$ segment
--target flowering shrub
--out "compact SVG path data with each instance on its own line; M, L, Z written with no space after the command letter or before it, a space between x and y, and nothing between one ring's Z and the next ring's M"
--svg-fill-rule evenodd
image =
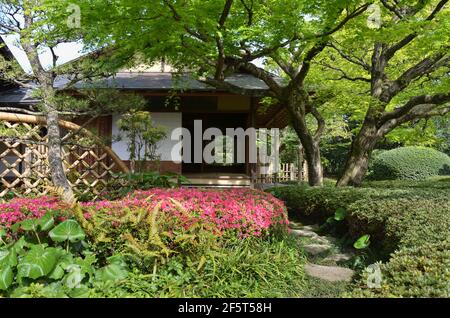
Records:
M22 221L29 218L39 218L49 211L53 211L57 214L64 214L67 210L68 206L53 197L44 196L37 198L16 198L6 203L0 203L0 227L4 227L8 228L15 223Z
M186 221L193 216L212 223L216 225L219 231L236 229L242 234L260 236L264 231L277 224L285 225L288 223L284 205L281 201L269 194L259 191L248 189L204 190L187 188L175 189L166 189L156 188L145 191L137 191L119 201L102 201L82 204L89 211L96 211L120 215L127 212L123 208L144 208L150 211L154 208L156 204L161 203L161 210L166 214L173 215Z
M122 216L132 209L144 209L151 212L156 205L160 204L161 211L185 221L186 227L193 219L200 219L216 225L218 231L235 230L245 236L249 235L260 236L273 226L284 225L288 223L284 204L270 194L255 190L247 189L204 190L187 188L173 189L164 189L157 188L145 191L137 191L120 200L114 201L102 201L83 203L81 205L87 219L94 213ZM0 226L10 227L14 223L29 218L39 217L49 210L64 214L70 209L53 197L43 197L35 199L14 199L7 203L0 204Z

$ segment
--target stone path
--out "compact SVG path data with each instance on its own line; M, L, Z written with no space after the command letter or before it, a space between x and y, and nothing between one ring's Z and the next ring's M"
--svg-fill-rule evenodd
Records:
M307 226L291 221L289 226L291 229L291 233L296 236L301 240L302 246L308 258L308 262L305 267L305 271L309 276L325 280L331 282L350 282L354 274L354 270L344 267L338 265L341 263L349 260L353 257L352 253L339 251L335 238L328 236L322 236L318 234L319 228L317 225L309 225Z

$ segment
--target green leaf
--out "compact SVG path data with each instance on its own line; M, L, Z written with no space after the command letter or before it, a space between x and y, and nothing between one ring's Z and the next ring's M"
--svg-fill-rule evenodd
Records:
M124 267L126 266L126 264L125 260L123 256L118 254L119 255L114 255L107 258L108 264L116 264L121 266Z
M363 249L367 248L370 244L370 236L371 235L367 234L362 236L353 244L354 248L359 249Z
M62 242L66 241L75 242L83 240L85 238L85 234L79 224L74 220L67 220L62 223L58 225L49 232L49 235L52 240L56 242Z
M11 266L5 266L7 267L0 268L0 290L7 290L12 283L14 278L14 275Z
M70 289L79 288L81 283L84 278L85 274L83 273L82 272L82 268L78 265L74 264L70 264L67 268L68 273L65 278L64 280L65 282L65 286Z
M94 254L92 254L88 253L84 258L78 257L74 259L73 264L79 265L83 274L83 275L87 275L92 278L95 274L96 269L95 269L94 265L96 262L96 258Z
M25 239L24 236L21 236L19 240L14 243L11 248L11 250L15 251L17 254L21 254L24 250L24 247L28 246L28 244Z
M68 295L72 298L88 298L90 294L90 291L88 287L83 285L82 284L79 288L75 288L69 291Z
M335 211L334 220L339 221L340 221L344 220L347 214L347 210L343 208L339 208Z
M102 281L115 281L127 278L128 272L125 267L115 263L106 266L96 271L96 279Z
M4 228L0 228L0 238L5 237L7 233L5 229Z
M21 222L20 223L20 228L24 230L25 231L36 231L38 228L38 221L35 219L28 219Z
M49 213L47 213L39 219L38 220L38 224L40 228L41 231L46 231L50 230L53 226L54 224L54 220L53 216Z
M64 277L65 273L65 271L60 264L58 264L51 273L48 277L51 279L58 280L59 280Z
M12 250L8 250L4 249L6 250L0 250L0 266L16 266L17 264L17 255L15 251L16 250L10 249Z
M328 217L326 221L327 224L333 224L336 220L335 221L334 217Z
M57 280L61 279L65 274L66 268L75 262L74 261L72 254L68 253L64 251L60 250L61 256L60 256L56 265L53 271L50 273L49 278Z
M14 223L11 227L11 229L14 233L18 231L20 227L20 222L16 223Z
M45 248L41 245L34 245L27 253L19 262L17 268L19 277L28 277L34 279L48 275L55 268L57 261L59 252L54 248Z

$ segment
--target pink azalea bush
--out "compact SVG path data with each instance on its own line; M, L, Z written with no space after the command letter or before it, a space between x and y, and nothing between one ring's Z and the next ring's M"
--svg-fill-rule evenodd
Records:
M15 223L22 221L29 218L39 218L49 211L53 211L59 215L59 212L63 213L68 209L67 205L61 202L57 198L45 196L37 198L17 198L5 203L0 203L0 227L4 227L8 228Z
M160 203L160 208L165 214L174 216L182 220L187 227L194 219L200 219L213 224L220 233L231 230L237 231L241 235L250 235L259 236L265 233L271 228L278 225L286 226L288 222L284 204L270 194L260 191L249 189L237 189L209 190L185 188L173 189L166 189L156 188L151 190L137 191L120 200L114 201L102 201L81 203L87 219L94 213L103 213L120 216L126 214L128 209L144 209L150 212ZM14 199L7 203L0 204L0 225L8 227L14 223L30 217L39 217L49 210L67 212L69 208L53 198L43 197L38 199Z

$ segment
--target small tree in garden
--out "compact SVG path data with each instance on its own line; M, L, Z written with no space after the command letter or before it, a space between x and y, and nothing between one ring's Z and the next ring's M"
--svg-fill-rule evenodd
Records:
M158 161L159 157L156 152L158 142L166 136L166 132L163 128L154 126L153 121L149 112L140 110L133 109L122 116L122 117L117 123L120 130L125 133L128 143L127 147L130 158L130 167L132 172L142 172L145 168L146 161ZM119 141L122 136L118 136Z
M40 101L36 108L30 109L7 107L1 107L2 111L23 113L42 116L46 117L47 133L48 158L52 182L55 187L63 189L63 200L68 201L73 201L73 192L64 170L63 162L61 130L59 126L59 121L62 117L89 116L93 119L97 116L109 113L104 110L112 104L125 107L134 101L125 97L122 101L113 98L106 102L107 97L104 93L93 90L87 91L78 99L62 96L55 87L58 76L62 75L67 79L66 88L70 88L79 81L89 79L95 76L110 74L105 66L111 67L117 61L112 50L102 56L92 54L69 65L58 66L58 60L57 49L59 45L79 41L81 37L78 24L79 16L71 17L78 12L71 11L69 5L59 1L47 0L3 0L0 4L0 36L17 36L17 45L22 48L31 66L31 74L24 74L20 69L16 61L0 60L0 75L1 79L12 82L18 86L34 90L34 94ZM45 65L40 57L44 51L51 55L51 65ZM101 62L108 59L108 63Z

